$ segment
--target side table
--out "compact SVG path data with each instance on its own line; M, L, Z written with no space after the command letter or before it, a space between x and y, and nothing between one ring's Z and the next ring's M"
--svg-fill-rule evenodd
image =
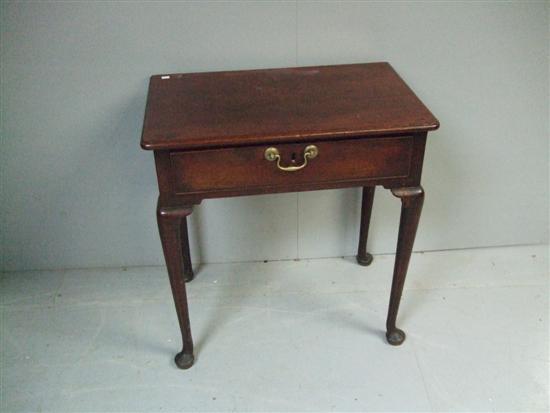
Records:
M396 318L424 198L424 192L420 184L427 132L439 128L439 123L388 63L377 63L257 70L155 75L150 80L141 144L142 148L154 151L159 191L157 214L160 235L183 341L182 351L176 355L176 364L183 369L191 367L194 359L185 283L193 279L186 218L203 199L259 194L353 187L363 187L360 229L357 262L366 266L372 262L372 256L365 251L375 187L382 186L400 199L402 205L395 262L386 327L388 344L399 345L405 340L405 333L396 327Z

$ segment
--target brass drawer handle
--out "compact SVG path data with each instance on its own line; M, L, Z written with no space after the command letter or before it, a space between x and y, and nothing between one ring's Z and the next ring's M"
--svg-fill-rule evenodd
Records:
M301 170L306 167L308 163L308 159L312 159L318 156L318 148L314 145L308 145L304 150L304 163L298 166L281 166L281 157L278 149L274 147L270 147L266 149L264 155L266 160L271 161L277 161L277 168L283 171L290 172Z

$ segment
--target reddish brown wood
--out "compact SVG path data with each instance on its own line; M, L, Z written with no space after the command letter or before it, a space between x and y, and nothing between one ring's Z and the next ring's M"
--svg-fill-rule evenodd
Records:
M191 213L191 207L208 198L363 186L363 193L360 234L357 259L360 264L369 264L373 258L365 251L375 186L382 185L402 200L401 221L387 325L387 337L390 344L400 344L406 335L394 326L423 201L423 192L420 184L427 131L438 128L439 123L387 63L319 67L171 75L166 79L155 75L151 79L141 144L146 149L154 149L159 189L158 223L183 341L183 349L175 358L180 368L190 368L194 359L185 284L193 275L190 257L186 217ZM272 145L279 150L283 166L302 164L304 147L312 144L317 146L320 154L299 171L285 173L264 158L264 151Z
M184 260L182 253L182 233L181 231L184 226L183 221L191 212L192 208L172 208L164 207L159 203L157 210L157 217L160 235L174 300L182 337L182 351L176 355L175 360L178 367L186 369L192 366L194 361L193 348L193 343L190 326L188 307L185 283Z
M183 264L184 278L186 282L193 280L194 276L191 260L187 222L187 216L182 216L180 224L180 234L182 254Z
M387 62L376 63L241 71L160 75L151 76L141 144L144 149L181 149L232 146L265 143L304 142L314 139L332 140L340 137L397 134L424 132L438 128L438 121Z
M262 187L284 187L290 184L295 185L345 181L350 183L356 181L362 182L371 179L383 180L409 177L414 138L409 137L351 139L332 142L320 142L310 141L305 144L284 144L274 145L280 152L283 166L288 165L302 164L304 150L307 145L314 144L318 149L318 156L310 160L304 169L293 172L288 172L278 169L276 163L267 161L264 156L264 151L271 145L264 145L217 149L171 152L172 175L176 194L202 194L227 190L249 190Z
M198 204L204 199L259 194L382 185L387 188L416 186L420 184L426 136L424 132L408 136L360 137L330 141L308 141L303 143L269 144L198 150L162 150L154 151L160 192L169 205L183 205ZM279 149L283 158L282 164L290 164L295 153L297 165L302 162L304 147L314 143L319 149L318 157L310 161L307 167L300 171L289 173L278 170L275 164L264 159L264 153L267 148L273 146Z
M421 186L409 188L400 188L392 189L393 195L400 198L402 202L401 214L393 278L391 290L389 307L386 326L386 336L389 343L393 345L400 345L405 339L405 333L396 327L396 319L409 263L424 199L424 192Z
M373 256L367 252L367 240L374 196L375 190L375 186L363 187L362 194L361 216L358 248L358 252L356 258L357 261L360 265L367 266L371 264L373 260Z

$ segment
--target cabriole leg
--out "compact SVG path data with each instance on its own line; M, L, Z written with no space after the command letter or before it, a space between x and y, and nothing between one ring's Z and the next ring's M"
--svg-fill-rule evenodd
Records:
M424 198L424 192L421 186L416 187L392 189L393 195L400 198L402 203L399 231L390 299L386 327L386 337L389 344L394 345L400 345L405 339L405 333L396 327L396 319L412 250L420 216Z
M184 263L185 257L182 246L182 229L186 228L185 217L191 213L192 208L165 208L160 205L157 208L157 216L159 231L171 286L173 296L181 332L183 345L181 352L176 355L175 360L178 367L182 369L186 369L192 366L194 361L193 346L190 325L187 299L185 282Z

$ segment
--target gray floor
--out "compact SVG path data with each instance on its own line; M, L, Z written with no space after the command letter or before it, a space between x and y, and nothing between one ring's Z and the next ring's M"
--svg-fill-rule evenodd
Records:
M352 258L209 265L198 268L196 280L188 285L197 359L194 367L186 372L176 369L171 359L181 343L164 267L3 273L0 286L2 302L2 392L2 411L433 411L546 411L548 407L548 314L549 282L547 245L521 247L468 250L414 254L397 324L408 333L408 339L400 348L387 345L383 337L393 255L376 256L370 268L358 267Z

